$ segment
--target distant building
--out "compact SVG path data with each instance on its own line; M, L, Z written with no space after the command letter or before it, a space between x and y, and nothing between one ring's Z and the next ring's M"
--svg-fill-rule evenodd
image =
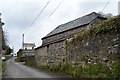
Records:
M17 52L17 56L20 57L30 56L34 56L35 54L34 50L35 46L35 44L33 43L24 43L22 49L21 49Z
M24 43L23 45L23 49L26 50L33 50L35 46L35 44L33 43Z
M38 65L41 64L55 64L64 63L66 60L66 39L70 38L77 34L78 34L83 31L83 30L92 26L92 25L94 26L100 23L105 20L107 19L105 18L99 14L94 12L92 13L91 13L82 17L76 19L67 23L60 25L52 31L49 34L42 38L42 44L41 46L36 48L35 51L36 52L35 57L36 61Z

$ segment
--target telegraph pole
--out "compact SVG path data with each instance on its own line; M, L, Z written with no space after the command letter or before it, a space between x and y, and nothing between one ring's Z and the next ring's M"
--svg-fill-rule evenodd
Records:
M12 46L12 51L14 57L14 46Z
M23 36L22 47L24 50L24 33Z

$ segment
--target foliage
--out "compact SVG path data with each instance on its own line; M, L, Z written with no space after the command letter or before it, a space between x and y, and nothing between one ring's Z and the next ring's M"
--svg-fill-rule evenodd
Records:
M20 58L16 58L15 61L17 62L21 62Z
M25 61L25 65L32 66L32 67L36 67L36 64L34 56L25 56L25 58L23 58L23 61Z
M7 48L7 40L8 42L7 37L6 33L2 31L2 46L3 50L6 50Z
M50 71L54 71L62 73L67 74L73 77L84 78L120 78L120 63L113 63L111 67L109 67L99 63L100 64L91 64L86 67L81 67L83 66L75 67L74 65L74 67L71 65L67 63L68 64L60 65L50 65L52 66L48 65L40 65L39 68L42 69L49 70Z
M108 77L108 73L110 73L110 71L109 67L105 66L101 64L97 64L93 65L94 64L90 65L87 67L82 70L84 70L83 75L84 73L84 77L93 78L104 78L102 77L107 78ZM87 73L87 77L86 75Z
M10 54L14 51L7 45L7 43L8 42L6 32L2 31L2 49L5 50L6 50L6 55Z
M13 51L8 45L6 48L6 55L11 54Z
M120 80L120 63L117 62L113 63L113 64L111 68L111 76L114 78L119 78Z
M108 20L103 22L97 26L95 30L96 32L96 34L101 33L105 33L111 30L117 31L120 30L120 16L116 16L116 17L111 18Z
M7 55L5 56L7 61L8 60L13 57L11 55Z
M86 29L78 34L77 36L76 34L74 40L73 38L74 42L76 40L83 40L85 38L89 37L90 35L94 36L92 35L98 35L102 33L107 33L112 31L116 32L120 32L120 16L117 16L113 17L105 21L104 21L96 26L93 26L88 29Z
M2 62L2 76L4 77L6 69L5 64L6 63Z
M25 58L23 57L19 58L21 57L18 57L14 60L17 62L24 62L25 60Z

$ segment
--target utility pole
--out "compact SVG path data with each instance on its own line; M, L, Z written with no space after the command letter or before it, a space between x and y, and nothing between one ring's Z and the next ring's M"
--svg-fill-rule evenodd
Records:
M23 37L22 46L24 50L24 35L23 33Z
M13 45L12 49L13 57L14 55L14 47Z

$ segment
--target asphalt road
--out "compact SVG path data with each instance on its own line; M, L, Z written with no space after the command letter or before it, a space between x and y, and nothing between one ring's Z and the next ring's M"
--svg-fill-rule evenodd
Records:
M11 59L6 62L6 69L7 77L5 78L66 78L66 77L60 74L57 74L55 73L42 70L33 69L33 68L23 65L20 63L15 62L14 59L14 58Z

